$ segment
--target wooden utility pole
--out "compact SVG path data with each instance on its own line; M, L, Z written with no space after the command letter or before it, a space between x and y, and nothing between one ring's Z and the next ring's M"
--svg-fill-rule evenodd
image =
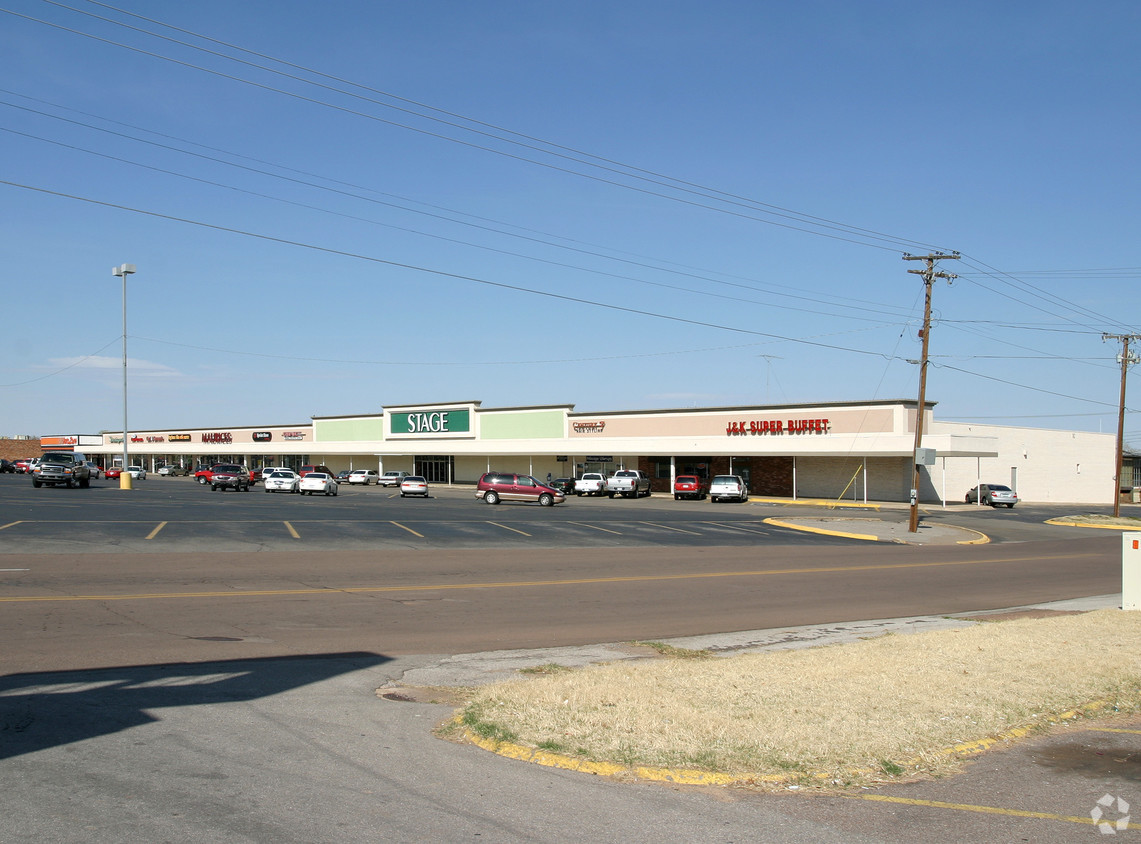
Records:
M921 467L918 461L918 452L921 446L925 411L925 395L928 360L932 290L934 278L955 279L956 275L935 271L935 262L941 259L957 259L961 256L956 252L951 254L936 253L920 256L904 255L903 260L923 260L928 264L924 270L908 270L909 273L923 275L925 287L925 305L923 327L921 332L922 344L918 400L914 446L912 457L914 468L910 502L909 532L918 532L918 499L921 476Z
M1116 448L1113 501L1113 514L1115 518L1120 516L1120 488L1122 472L1124 441L1124 425L1126 390L1126 378L1128 367L1131 363L1138 363L1138 358L1130 353L1129 348L1131 340L1141 339L1141 335L1132 334L1122 335L1103 333L1103 341L1113 339L1122 341L1122 352L1119 358L1121 365L1120 393Z

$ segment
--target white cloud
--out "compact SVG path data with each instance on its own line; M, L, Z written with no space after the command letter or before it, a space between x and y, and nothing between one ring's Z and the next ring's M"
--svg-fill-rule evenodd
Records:
M57 371L68 369L75 371L83 370L122 374L122 357L90 356L86 357L52 358L43 368ZM128 357L128 377L159 377L164 378L181 377L182 373L175 369L160 363Z

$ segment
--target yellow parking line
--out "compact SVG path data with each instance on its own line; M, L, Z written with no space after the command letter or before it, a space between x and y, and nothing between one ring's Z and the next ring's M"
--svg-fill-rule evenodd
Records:
M1108 728L1100 727L1085 727L1084 729L1091 731L1114 733L1137 734L1141 735L1141 730Z
M600 531L618 535L622 535L621 532L606 528L599 527L595 525L576 522L569 522L567 523L594 529Z
M416 531L395 521L390 521L391 524L400 528L420 538L424 538L424 535L419 533Z
M988 814L1004 815L1013 817L1046 819L1094 826L1094 820L1089 816L1068 816L1054 813L1018 810L999 807L955 803L871 794L850 795L848 799L855 799L965 811ZM1129 829L1141 829L1141 824L1129 823Z
M290 523L289 521L284 521L283 523L289 532L293 539L300 539L300 535Z
M6 529L22 523L22 519L21 521L17 521L0 526L0 530Z
M657 527L663 529L694 535L701 535L699 532L691 531L670 526L646 521L642 521L641 524Z
M163 521L158 524L145 538L146 540L150 540L154 538L168 523L167 521Z
M531 537L532 535L520 530L513 528L494 522L489 521L486 523L526 536Z

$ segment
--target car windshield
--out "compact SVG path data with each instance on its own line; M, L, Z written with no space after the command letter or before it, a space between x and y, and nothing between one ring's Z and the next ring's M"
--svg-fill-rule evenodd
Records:
M427 483L423 477L413 476L409 476L404 479L403 483L416 484L420 484Z
M74 459L73 455L65 453L47 453L40 458L40 462L72 462Z
M305 477L306 480L326 480L330 477L325 473L313 472L309 472Z
M270 478L283 478L288 479L292 477L292 473L288 472L284 472L278 471L270 474Z
M679 483L688 483L692 484L697 482L697 478L694 476L678 476L676 480Z
M992 491L1009 492L1010 488L1004 485L990 484L989 483L988 488Z
M218 464L212 470L217 473L236 473L242 471L240 466L233 464Z
M713 483L738 483L738 477L729 475L718 475L713 479Z

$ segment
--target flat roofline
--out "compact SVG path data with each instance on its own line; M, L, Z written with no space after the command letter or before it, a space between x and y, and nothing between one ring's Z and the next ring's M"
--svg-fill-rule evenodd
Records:
M888 406L901 405L905 407L914 408L918 406L918 399L879 399L862 401L809 402L765 405L739 405L733 406L645 409L590 411L575 411L568 415L581 416L631 415L644 414L687 414L717 412L776 412L791 409L798 409L847 407ZM934 407L938 402L927 400L924 405L929 409Z

